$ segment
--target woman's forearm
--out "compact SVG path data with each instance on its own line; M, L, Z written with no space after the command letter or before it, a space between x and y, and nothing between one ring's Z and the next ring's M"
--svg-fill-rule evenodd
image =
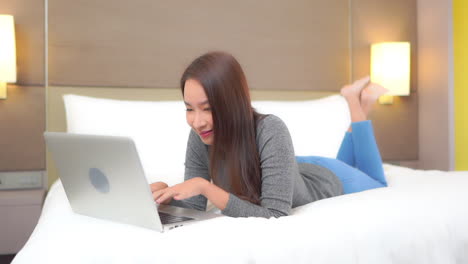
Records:
M202 195L206 197L206 198L218 208L223 211L226 207L229 199L229 193L214 184L210 182L207 183L202 190Z
M289 203L282 206L272 206L272 209L263 207L259 205L251 203L245 200L243 200L234 195L232 195L221 188L212 183L208 181L204 180L200 187L201 187L201 195L202 195L218 208L221 210L224 215L235 217L249 217L249 216L270 218L271 217L278 217L288 215L291 208L291 204ZM227 207L229 201L229 209Z

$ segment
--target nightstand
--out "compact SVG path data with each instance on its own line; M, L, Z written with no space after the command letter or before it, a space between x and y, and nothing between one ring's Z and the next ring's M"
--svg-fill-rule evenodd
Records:
M28 190L0 190L0 255L7 254L15 254L24 246L35 227L39 218L42 208L45 193L45 189L30 189Z

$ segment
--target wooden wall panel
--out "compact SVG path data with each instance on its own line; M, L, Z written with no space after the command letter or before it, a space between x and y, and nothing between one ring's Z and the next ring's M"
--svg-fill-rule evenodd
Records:
M45 169L45 149L43 135L45 128L45 91L44 87L28 86L16 86L10 85L8 88L8 99L4 100L0 100L0 129L1 133L0 142L0 171L37 170L41 170Z
M8 85L8 98L0 101L0 171L45 170L45 148L42 136L45 129L45 100L44 73L45 69L44 58L45 51L44 34L45 17L43 0L1 0L0 5L0 13L13 15L15 19L16 47L17 51L17 85Z
M409 41L411 45L411 95L407 97L395 97L394 105L377 105L375 110L371 117L373 121L377 140L383 157L387 161L418 160L418 104L417 81L417 0L396 0L392 1L378 0L352 0L352 64L353 80L370 74L370 47L372 43L391 41Z
M417 91L417 0L395 0L391 1L379 0L352 0L352 42L353 80L370 72L370 45L373 43L395 41L409 41L411 45L411 92Z
M376 140L379 146L383 159L387 162L393 162L397 163L401 161L418 161L418 148L419 144L418 139L418 97L414 95L409 97L394 97L394 102L392 106L376 104L374 112L369 116L373 123Z
M51 85L76 86L149 87L167 88L178 87L178 82L184 68L196 57L209 50L224 50L232 53L239 59L245 70L252 89L338 90L349 78L348 0L293 0L226 1L206 0L199 1L105 0L97 1L49 0L49 80Z
M419 139L420 145L419 149L420 169L454 170L454 138L455 134L453 121L454 113L458 114L454 107L454 71L454 60L461 59L453 54L453 22L452 12L458 12L464 9L453 10L452 1L418 0L418 32L419 66L418 71L419 83L419 98L420 102L419 113ZM466 69L463 69L463 76L466 76ZM462 103L466 105L466 96ZM462 50L467 50L465 45ZM455 100L462 99L458 96ZM465 91L468 87L462 87Z
M17 49L17 84L24 85L44 85L44 51L45 47L44 40L44 0L2 0L0 3L0 14L9 14L14 16L15 20L16 47Z

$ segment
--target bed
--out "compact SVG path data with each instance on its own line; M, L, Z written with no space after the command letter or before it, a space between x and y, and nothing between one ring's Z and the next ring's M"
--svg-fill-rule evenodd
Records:
M424 171L386 164L384 168L389 187L325 199L293 209L291 216L276 219L219 217L162 233L138 227L93 218L76 214L71 210L60 180L55 181L49 190L39 222L29 240L12 262L17 263L468 263L468 172ZM182 102L178 101L154 102L115 100L73 95L65 95L65 101L68 131L74 133L102 134L131 136L135 141L149 183L160 180L173 184L182 181L184 150L189 129L185 122ZM259 101L252 103L260 112L276 114L286 122L292 136L296 155L311 155L334 156L349 121L344 100L338 94L315 100L295 102ZM321 123L321 130L315 129L313 123ZM160 129L162 123L171 129ZM216 212L216 208L209 206L209 210Z

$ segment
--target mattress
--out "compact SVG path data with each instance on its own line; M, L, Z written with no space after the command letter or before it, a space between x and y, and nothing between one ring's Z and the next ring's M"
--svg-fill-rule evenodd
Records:
M48 193L40 219L33 233L24 247L13 260L13 264L30 263L445 263L468 263L468 172L448 172L415 170L385 163L384 167L390 187L377 189L325 199L293 209L292 214L286 217L265 219L261 218L239 218L221 217L196 223L162 233L138 227L75 214L70 207L60 180L55 182Z

